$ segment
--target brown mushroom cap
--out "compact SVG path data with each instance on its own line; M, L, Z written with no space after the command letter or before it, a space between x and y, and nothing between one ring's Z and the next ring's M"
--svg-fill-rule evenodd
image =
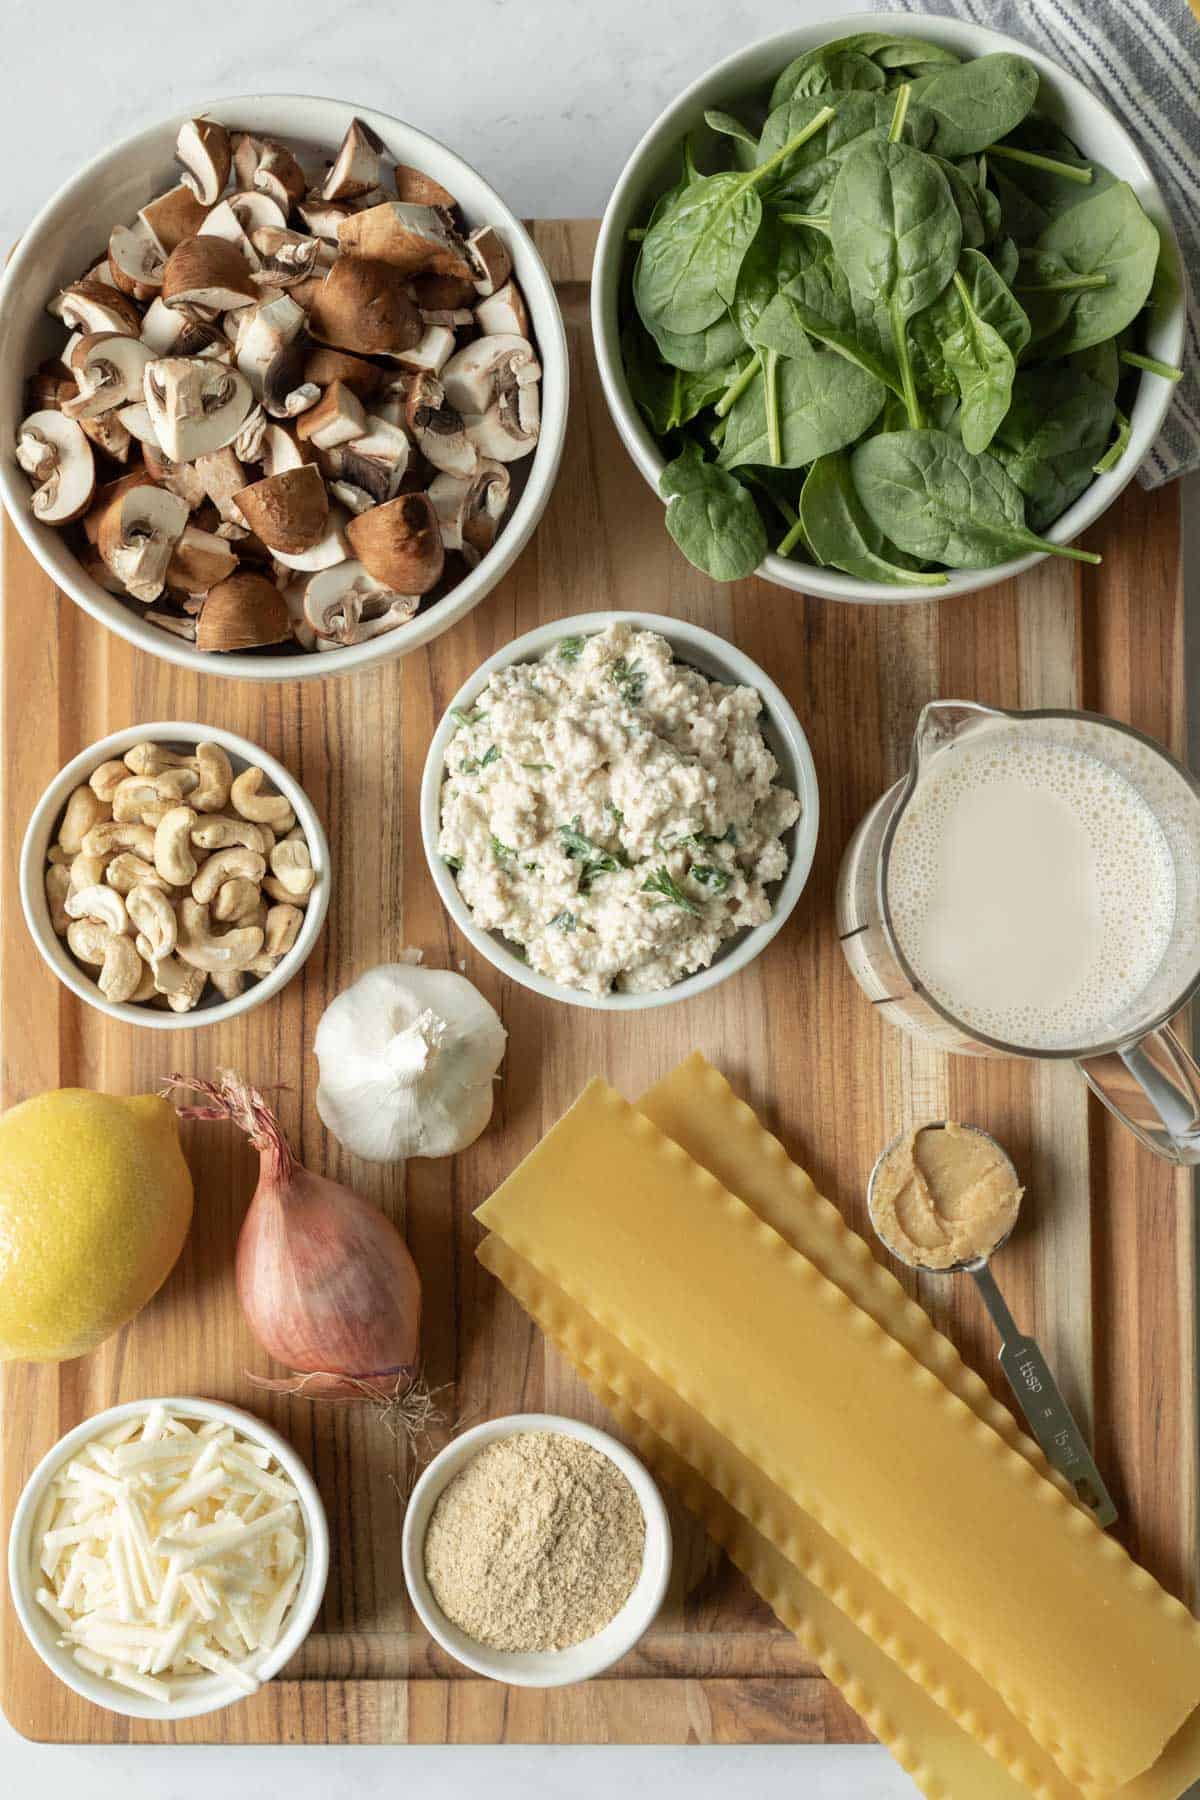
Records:
M337 348L361 354L389 353L410 349L420 338L424 327L418 310L406 293L396 270L381 261L345 254L328 273L314 297L309 314L309 329L313 336Z
M291 635L287 605L278 589L265 576L241 571L209 590L198 620L196 640L197 649L208 652L228 652L286 641Z
M245 258L235 245L222 238L208 235L198 235L182 240L169 255L163 275L162 296L165 305L176 306L187 303L213 306L222 311L244 306L259 298Z
M397 202L387 202L347 217L338 227L338 237L342 252L383 261L407 276L426 271L474 281L476 275L462 241L434 208Z
M302 380L324 388L339 380L361 399L367 399L378 389L384 373L378 366L345 351L322 345L312 345L307 348L302 370Z
M404 494L349 520L344 530L355 555L372 576L400 594L424 594L440 579L444 563L444 552L437 514L425 493Z
M316 464L306 464L269 477L245 487L234 496L234 502L253 531L269 549L287 554L299 554L319 541L324 532L328 513L328 501L324 482Z
M439 207L451 212L459 211L457 199L448 190L426 173L409 165L397 164L395 170L395 186L399 200L406 203Z
M184 123L177 136L176 155L186 170L181 183L191 191L202 205L211 206L219 199L229 177L232 162L230 136L224 125L205 118L195 118Z

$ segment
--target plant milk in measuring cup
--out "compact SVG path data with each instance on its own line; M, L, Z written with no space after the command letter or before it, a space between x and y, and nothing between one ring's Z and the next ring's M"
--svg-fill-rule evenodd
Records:
M874 806L848 846L838 882L838 927L850 967L869 998L890 1021L961 1053L1073 1058L1100 1097L1152 1148L1174 1161L1200 1162L1200 1070L1166 1024L1200 982L1200 787L1160 746L1114 721L1078 712L999 712L969 702L926 706L919 720L909 775Z

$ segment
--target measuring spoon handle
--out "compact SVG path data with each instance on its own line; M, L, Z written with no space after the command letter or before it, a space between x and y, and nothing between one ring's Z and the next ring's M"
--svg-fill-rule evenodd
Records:
M1019 1332L988 1268L971 1271L1001 1336L1000 1363L1033 1434L1051 1464L1064 1475L1100 1526L1107 1527L1117 1518L1117 1511L1082 1434L1037 1342Z

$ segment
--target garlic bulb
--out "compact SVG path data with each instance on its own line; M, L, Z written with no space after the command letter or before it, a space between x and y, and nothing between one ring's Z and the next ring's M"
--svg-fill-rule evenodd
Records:
M432 1158L451 1155L471 1144L485 1129L493 1110L493 1077L503 1057L507 1035L496 1012L469 981L455 973L399 963L376 966L333 1000L319 1022L314 1047L320 1070L316 1107L325 1126L348 1149L368 1161L392 1162L416 1156Z

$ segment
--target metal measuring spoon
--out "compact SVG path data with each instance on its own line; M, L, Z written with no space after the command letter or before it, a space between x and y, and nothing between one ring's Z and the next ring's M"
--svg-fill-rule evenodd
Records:
M1118 1514L1084 1438L1036 1340L1020 1332L989 1267L989 1258L1007 1242L1012 1229L986 1254L940 1269L902 1257L887 1241L877 1226L875 1199L878 1176L886 1160L907 1135L905 1131L885 1146L872 1169L867 1192L869 1214L877 1236L896 1259L929 1274L940 1276L966 1272L972 1276L1000 1338L999 1361L1030 1428L1049 1462L1063 1474L1100 1527L1108 1527ZM1014 1188L1019 1186L1016 1169L1001 1145L991 1135L974 1126L962 1128L989 1142L1011 1171ZM947 1121L936 1121L918 1130L944 1129Z

